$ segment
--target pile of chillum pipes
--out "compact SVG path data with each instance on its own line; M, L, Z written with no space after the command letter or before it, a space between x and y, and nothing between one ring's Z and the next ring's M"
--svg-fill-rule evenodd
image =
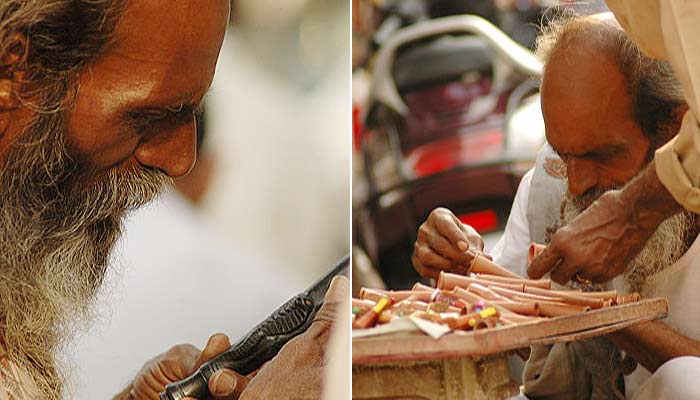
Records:
M637 301L641 297L636 293L620 295L616 291L586 292L578 290L553 290L549 279L532 280L523 278L480 255L476 255L464 275L441 272L435 288L418 283L410 290L388 291L363 288L360 292L360 299L352 298L352 329L363 329L390 322L394 318L413 316L447 326L452 330L474 330L526 323Z

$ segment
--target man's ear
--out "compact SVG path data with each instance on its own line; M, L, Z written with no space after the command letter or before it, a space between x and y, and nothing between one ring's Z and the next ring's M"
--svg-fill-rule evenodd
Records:
M20 96L24 82L25 74L25 69L24 67L28 52L28 42L25 36L17 33L10 36L4 50L0 54L0 139L1 141L10 124L11 117L11 111L17 108L21 105Z
M25 76L25 70L24 66L28 52L28 42L25 36L18 33L9 36L8 42L4 50L0 55L0 113L11 110L19 106L19 99Z

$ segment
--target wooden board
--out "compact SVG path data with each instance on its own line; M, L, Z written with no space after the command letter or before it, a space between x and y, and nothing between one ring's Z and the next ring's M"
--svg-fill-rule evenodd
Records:
M595 310L577 314L553 318L546 320L485 330L450 333L436 340L420 332L406 332L353 339L352 356L354 364L365 364L396 361L413 361L470 356L483 356L528 347L532 344L544 344L577 340L601 335L639 323L666 317L668 310L668 301L664 298L654 298L628 304Z

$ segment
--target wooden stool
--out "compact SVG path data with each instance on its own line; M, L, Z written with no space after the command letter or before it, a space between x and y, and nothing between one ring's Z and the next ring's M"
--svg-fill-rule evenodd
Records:
M353 365L352 381L353 399L386 399L465 400L498 400L507 399L519 394L518 385L510 379L506 357L504 353L497 355L439 359L428 361L412 361L357 365Z

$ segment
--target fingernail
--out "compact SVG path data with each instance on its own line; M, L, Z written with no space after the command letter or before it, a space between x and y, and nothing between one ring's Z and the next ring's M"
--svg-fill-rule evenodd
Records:
M208 347L218 341L218 342L223 341L227 339L227 337L225 334L221 333L216 333L212 335L211 335L208 341L206 346Z
M458 241L457 244L458 249L459 249L464 252L468 250L469 248L469 244L463 241Z
M329 303L336 302L340 302L344 300L349 297L349 281L343 276L336 276L332 281L326 294L324 301Z
M224 373L220 373L213 376L212 386L215 393L214 394L219 396L232 394L234 391L237 383L235 378L228 374Z

